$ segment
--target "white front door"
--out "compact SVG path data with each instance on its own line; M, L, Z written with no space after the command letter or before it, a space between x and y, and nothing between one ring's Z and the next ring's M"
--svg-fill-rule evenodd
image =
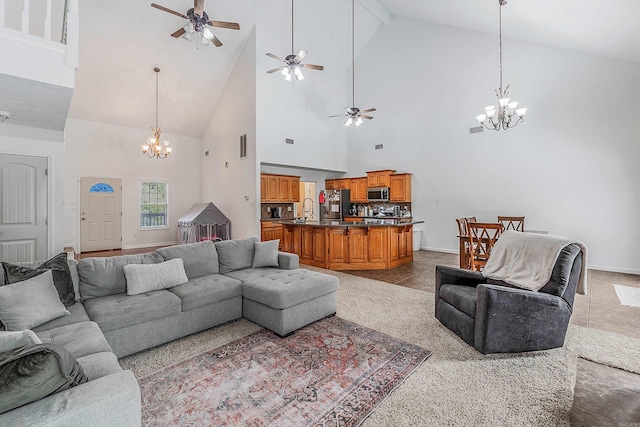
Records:
M90 178L81 178L81 225L80 229L81 241L80 252L85 252L115 249L122 249L122 201L121 196L122 188L120 179Z
M13 262L27 262L47 259L47 168L48 162L47 158L40 157L0 154L0 261Z

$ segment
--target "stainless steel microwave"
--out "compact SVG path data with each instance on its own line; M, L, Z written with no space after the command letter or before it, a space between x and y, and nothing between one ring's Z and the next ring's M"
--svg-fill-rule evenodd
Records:
M388 186L383 188L372 188L368 189L367 194L367 198L369 202L389 202L389 190Z

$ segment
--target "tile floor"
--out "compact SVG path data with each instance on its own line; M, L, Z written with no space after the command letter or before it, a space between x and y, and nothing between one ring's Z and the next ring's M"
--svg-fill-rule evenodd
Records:
M640 426L640 376L624 371L584 360L579 360L571 419L571 426ZM589 291L587 296L577 295L571 322L578 325L620 334L634 338L640 338L640 308L621 306L612 284L640 287L640 276L635 275L589 270ZM397 285L434 293L435 287L435 265L458 266L458 255L428 251L416 251L414 255L414 263L391 270L381 271L353 271L348 273ZM133 250L96 252L77 255L78 260L89 256L108 256L149 252L157 248L146 248Z

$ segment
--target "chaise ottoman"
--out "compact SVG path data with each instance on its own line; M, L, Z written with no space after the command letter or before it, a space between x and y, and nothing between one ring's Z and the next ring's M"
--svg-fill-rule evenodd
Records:
M224 275L243 281L243 317L268 329L283 337L304 326L336 313L336 304L339 281L336 277L303 269L285 270L274 268L257 268L229 272Z

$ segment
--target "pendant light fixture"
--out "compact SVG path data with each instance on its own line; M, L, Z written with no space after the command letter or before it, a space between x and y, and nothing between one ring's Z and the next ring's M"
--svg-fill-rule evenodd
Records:
M149 138L145 144L141 146L142 154L146 155L150 158L154 158L163 159L171 155L172 148L169 147L170 141L160 141L161 129L158 125L158 77L160 70L157 66L153 69L156 74L155 110L155 128L151 127L153 136Z
M301 69L304 68L323 71L324 67L319 65L307 64L302 64L301 60L309 53L305 50L300 50L298 54L294 54L294 0L291 0L291 54L285 57L284 59L272 53L267 53L266 55L277 60L285 63L287 65L267 71L268 75L280 71L286 81L292 81L292 76L295 76L297 81L304 80L304 76Z
M338 115L330 116L330 118L339 117L347 117L344 125L348 127L352 125L359 126L363 123L363 119L371 120L374 118L369 115L365 115L362 113L369 113L377 110L374 108L370 108L362 111L358 108L354 106L346 108L347 115ZM355 0L352 0L352 105L355 105Z
M506 130L514 127L524 119L527 108L517 108L518 102L511 101L509 97L509 85L503 88L502 46L502 7L508 2L505 0L498 0L499 4L499 38L500 68L499 70L500 84L499 88L495 90L498 100L498 104L485 107L484 112L476 117L482 126L490 130L500 131L501 129Z

